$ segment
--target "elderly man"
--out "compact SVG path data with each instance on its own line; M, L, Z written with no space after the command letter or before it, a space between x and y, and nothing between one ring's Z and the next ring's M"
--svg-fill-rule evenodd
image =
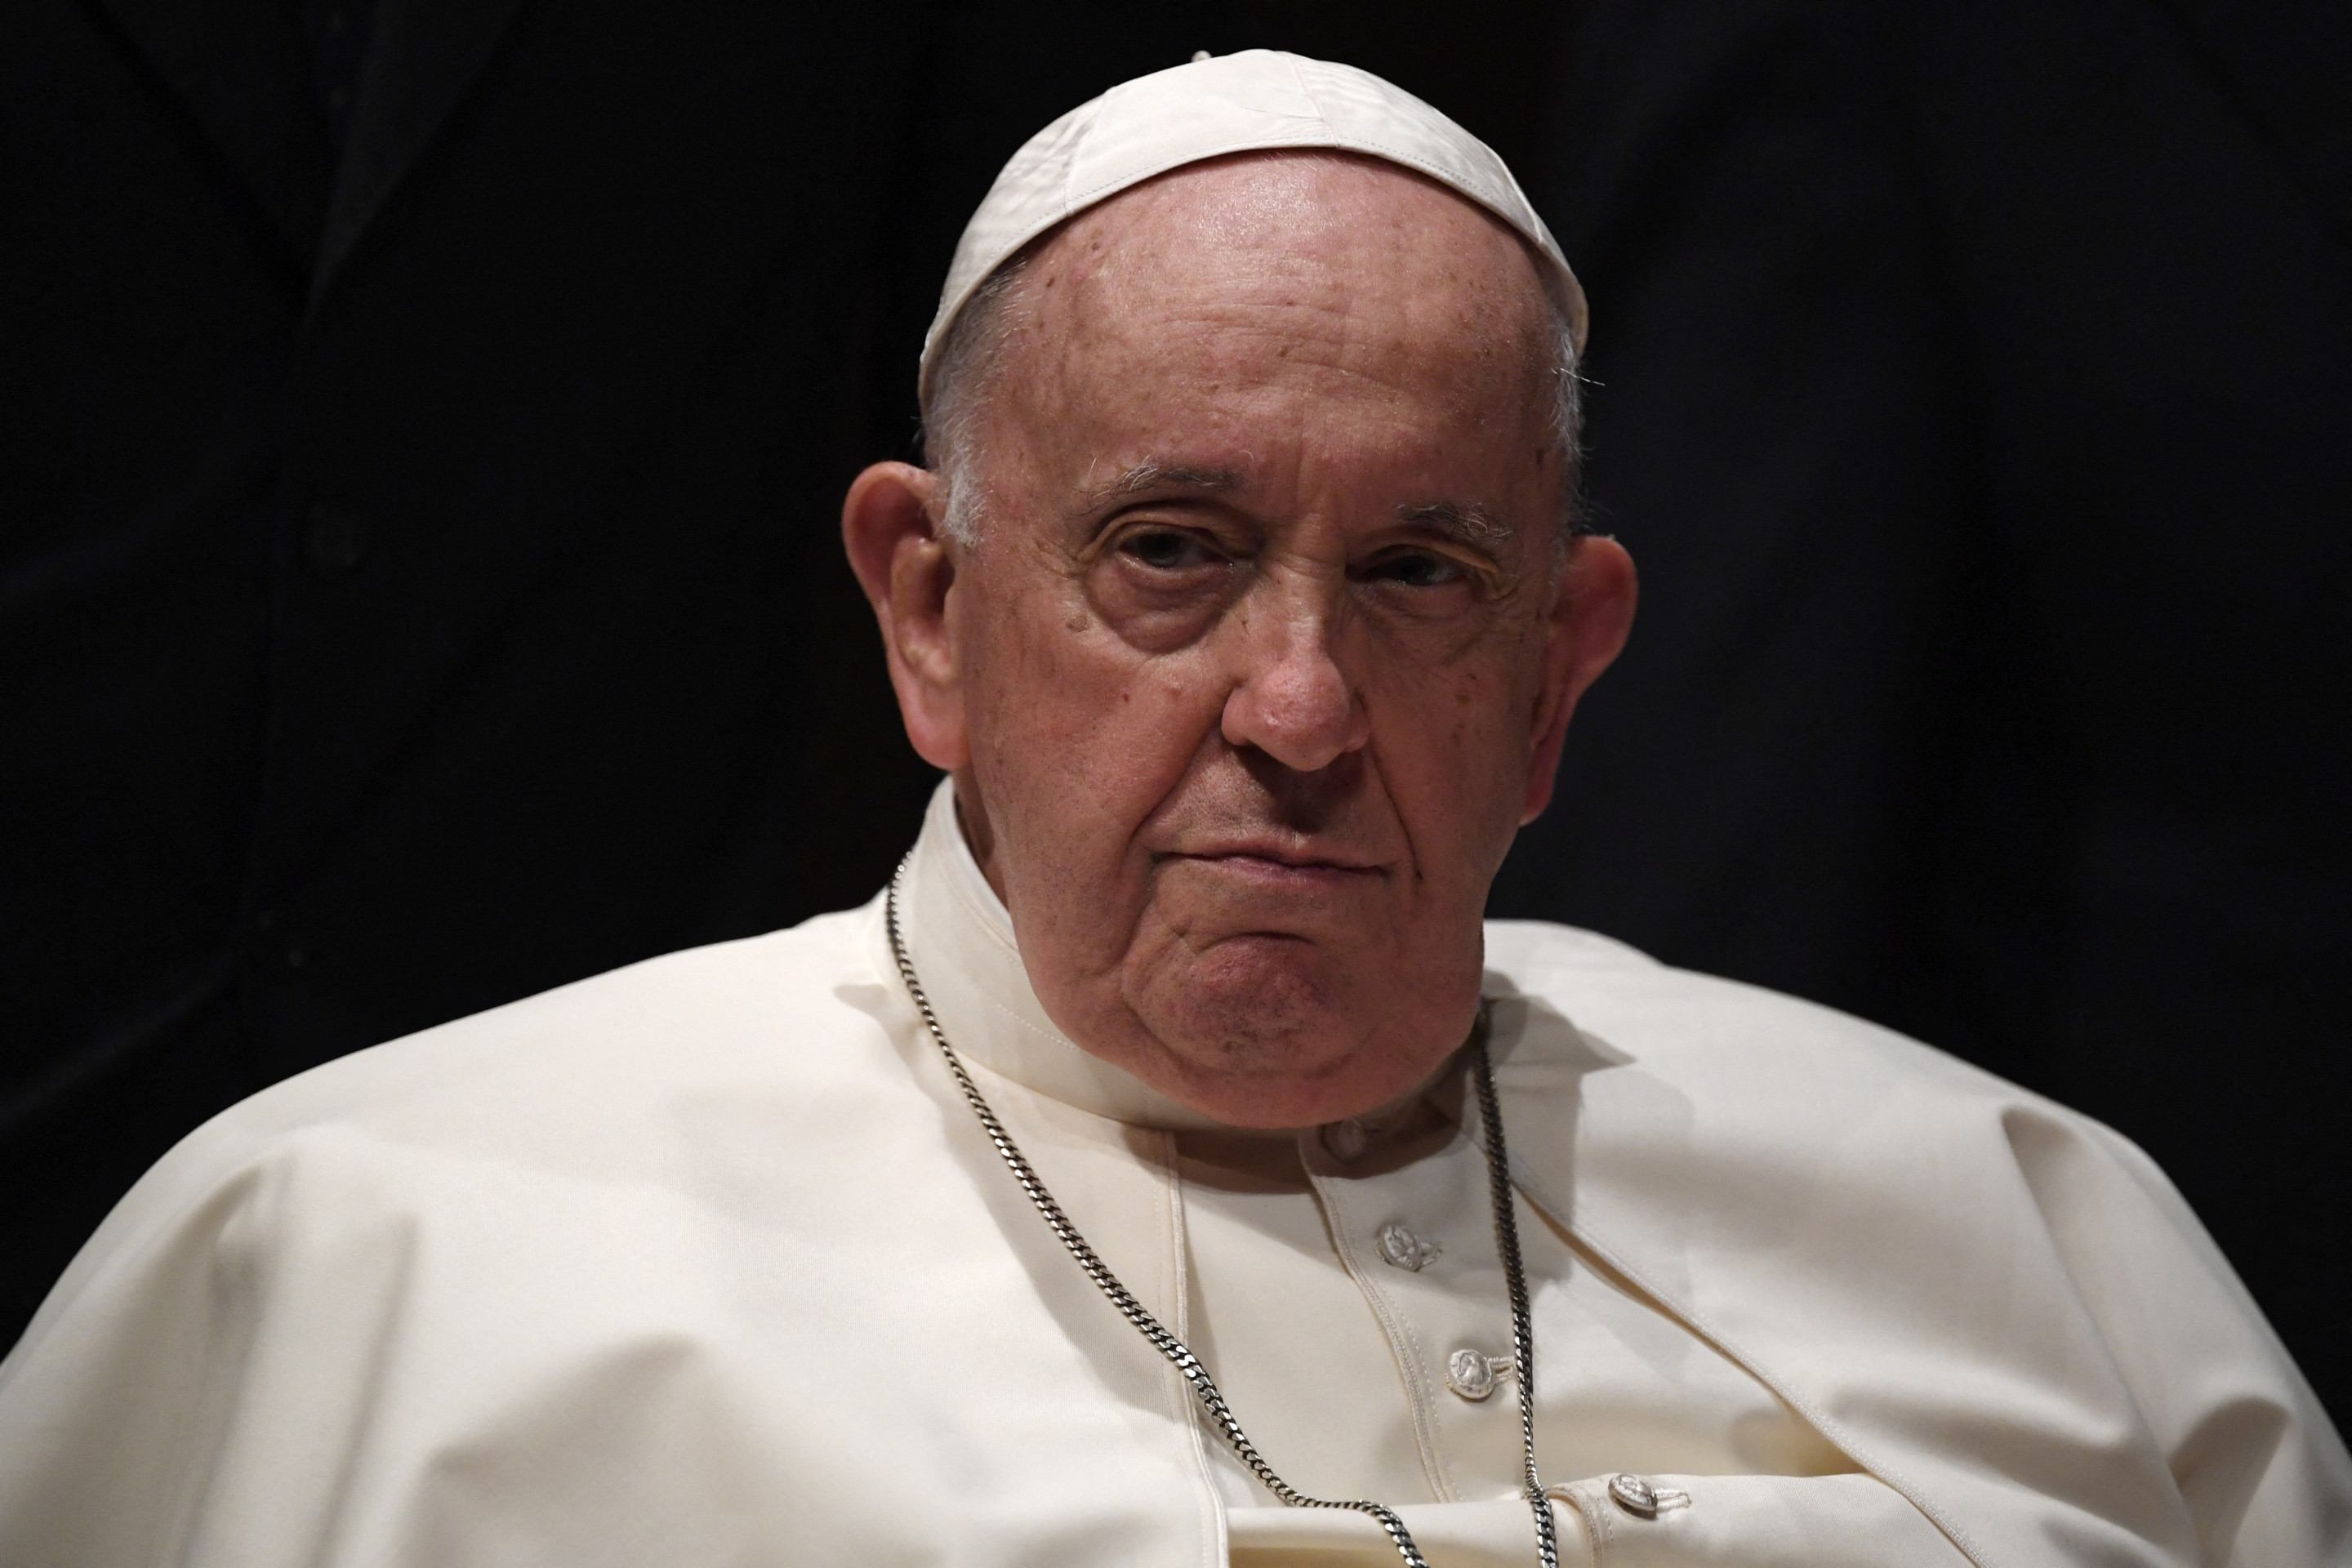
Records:
M1545 807L1565 725L1626 634L1634 589L1623 551L1573 529L1579 289L1548 234L1493 155L1424 105L1345 67L1253 53L1147 77L1065 117L1017 154L966 233L924 361L933 470L885 463L860 476L844 509L849 555L876 607L909 737L948 775L906 866L875 904L766 938L662 959L331 1064L221 1117L154 1170L80 1257L0 1376L0 1559L45 1564L998 1563L2315 1564L2352 1542L2352 1464L2294 1371L2160 1174L2104 1129L1920 1047L1806 1005L1664 969L1593 935L1480 923L1484 895L1517 827Z

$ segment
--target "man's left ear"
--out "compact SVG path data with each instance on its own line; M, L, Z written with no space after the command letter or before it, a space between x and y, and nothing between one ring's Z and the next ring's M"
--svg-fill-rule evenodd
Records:
M1637 575L1630 555L1612 537L1584 534L1570 541L1569 561L1563 565L1551 608L1544 683L1536 715L1535 740L1519 823L1530 823L1546 809L1552 796L1566 731L1580 698L1619 655L1630 633L1638 595Z

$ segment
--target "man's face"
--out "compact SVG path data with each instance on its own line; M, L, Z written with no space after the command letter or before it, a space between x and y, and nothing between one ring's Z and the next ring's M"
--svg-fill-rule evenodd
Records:
M1182 170L1084 215L1038 253L1011 307L1013 326L964 481L982 487L979 543L951 552L943 614L961 728L958 801L985 870L1006 900L1037 995L1071 1038L1176 1099L1234 1124L1291 1127L1361 1112L1412 1090L1464 1041L1478 1004L1485 895L1519 824L1544 804L1557 743L1544 737L1582 683L1559 609L1566 459L1553 433L1552 328L1534 264L1510 232L1454 195L1388 166L1348 160L1257 157Z

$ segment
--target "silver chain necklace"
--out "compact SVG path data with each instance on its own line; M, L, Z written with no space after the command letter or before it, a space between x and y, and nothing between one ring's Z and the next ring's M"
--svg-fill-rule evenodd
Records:
M979 1090L950 1043L918 978L900 930L898 898L912 853L896 871L886 895L886 928L896 963L915 1005L964 1098L1013 1176L1056 1237L1113 1306L1184 1378L1208 1418L1238 1458L1277 1500L1291 1507L1352 1510L1379 1521L1409 1568L1430 1568L1400 1516L1386 1505L1368 1500L1336 1500L1313 1498L1290 1486L1274 1470L1245 1434L1209 1372L1184 1342L1160 1322L1113 1273L1063 1211ZM1523 1491L1534 1515L1540 1568L1559 1568L1554 1523L1536 1464L1532 1415L1533 1351L1529 1300L1518 1245L1502 1122L1483 1029L1472 1041L1471 1058L1480 1112L1486 1131L1486 1154L1497 1241L1506 1276L1513 1321L1513 1377L1523 1434Z

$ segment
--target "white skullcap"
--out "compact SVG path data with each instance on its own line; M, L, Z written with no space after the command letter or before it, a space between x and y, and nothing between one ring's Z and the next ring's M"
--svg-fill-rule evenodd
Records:
M1587 333L1584 295L1557 243L1498 155L1449 118L1389 82L1355 68L1275 51L1252 50L1218 58L1206 58L1125 82L1054 121L1013 155L967 225L958 246L923 352L918 389L928 399L934 361L955 318L977 289L1023 247L1065 220L1155 175L1202 160L1250 151L1320 148L1366 154L1423 174L1484 207L1520 234L1558 276L1579 350Z

